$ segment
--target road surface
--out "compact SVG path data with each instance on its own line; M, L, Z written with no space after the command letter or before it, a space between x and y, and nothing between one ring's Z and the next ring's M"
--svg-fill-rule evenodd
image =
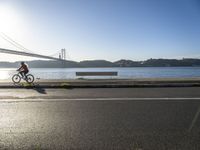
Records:
M96 150L147 150L175 150L179 149L184 150L196 150L200 149L200 88L196 87L190 88L129 88L81 89L0 89L0 149L49 149Z

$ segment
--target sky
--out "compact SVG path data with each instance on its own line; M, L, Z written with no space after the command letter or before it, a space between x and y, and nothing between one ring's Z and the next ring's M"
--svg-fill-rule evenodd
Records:
M51 55L57 53L56 57L58 57L58 53L64 47L67 52L67 59L76 61L100 59L115 61L120 59L143 60L151 58L172 58L180 59L184 57L195 58L200 58L200 0L55 0L0 0L0 47L10 49L21 50L12 45L2 38L3 35L6 35L32 52L45 55ZM0 54L0 60L3 61L29 60L34 58L21 57L14 55Z

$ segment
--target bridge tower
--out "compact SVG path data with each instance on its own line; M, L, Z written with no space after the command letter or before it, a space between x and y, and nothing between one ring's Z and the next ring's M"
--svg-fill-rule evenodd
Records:
M66 50L65 49L61 49L61 59L66 60Z

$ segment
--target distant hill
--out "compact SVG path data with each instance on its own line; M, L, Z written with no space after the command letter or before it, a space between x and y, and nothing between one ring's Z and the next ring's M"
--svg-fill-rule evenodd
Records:
M31 68L70 68L81 67L79 63L78 62L70 61L63 62L61 61L49 61L39 60L36 60L32 61L26 61L26 62L29 66ZM12 62L14 63L8 62L0 62L0 68L15 68L19 67L20 63L21 62Z
M93 60L91 61L82 61L79 63L81 67L117 67L117 64L104 60Z
M113 63L115 64L115 65L119 67L134 67L132 66L136 67L140 67L142 63L141 61L135 61L122 59Z
M66 62L60 61L48 61L36 60L38 61L33 61L27 62L30 67L35 68L68 68L81 67L79 63L74 61L64 61ZM18 63L19 65L19 62Z
M169 66L173 67L188 66L200 66L200 59L191 59L187 58L189 59L183 59L179 60L175 59L150 59L143 62L142 66L149 67L171 67Z
M200 66L200 59L195 59L185 58L180 60L174 59L150 59L143 61L135 61L122 59L118 61L112 62L104 60L88 60L79 62L71 61L64 61L66 62L58 61L47 61L41 60L27 61L29 67L34 68L76 68L95 67L182 67ZM0 68L15 68L19 67L20 63L21 62L0 62Z

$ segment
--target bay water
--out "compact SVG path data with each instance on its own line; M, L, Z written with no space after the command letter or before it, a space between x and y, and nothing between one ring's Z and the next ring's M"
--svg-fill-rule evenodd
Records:
M109 78L107 79L113 78L126 79L147 78L185 78L200 77L200 67L133 67L129 68L30 68L30 73L34 75L36 77L34 78L43 79L72 79L83 78L81 77L77 77L75 73L78 72L91 72L112 71L116 71L118 72L118 76L114 77L108 76L102 77L98 76L94 77L83 77L85 78L94 79ZM11 77L16 73L16 68L1 68L0 71L0 79L11 79Z

